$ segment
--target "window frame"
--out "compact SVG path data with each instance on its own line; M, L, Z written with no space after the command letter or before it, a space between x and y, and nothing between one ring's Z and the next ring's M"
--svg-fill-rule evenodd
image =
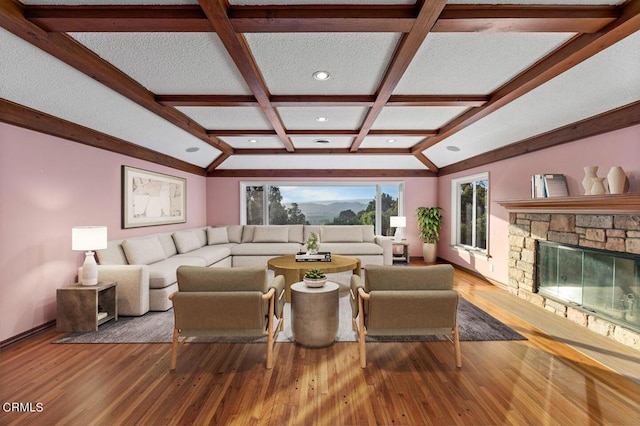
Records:
M489 244L490 240L489 235L490 219L490 177L489 172L482 172L476 174L453 179L451 182L451 226L450 243L453 248L482 255L489 257ZM461 185L470 183L474 185L473 199L472 238L473 245L469 245L460 243L460 236L461 228L459 218L459 214L461 209L460 202ZM486 209L486 238L485 242L486 248L479 248L476 240L476 214L477 210L476 201L476 193L475 186L477 181L487 180Z
M375 227L375 235L381 235L382 225L381 203L382 201L382 188L390 186L398 186L398 216L405 216L404 199L405 181L387 181L374 182L356 181L315 182L307 181L240 181L240 225L247 225L246 187L264 186L263 194L264 206L268 206L268 186L364 186L375 187L376 214ZM263 223L268 224L269 215L266 207L263 212Z

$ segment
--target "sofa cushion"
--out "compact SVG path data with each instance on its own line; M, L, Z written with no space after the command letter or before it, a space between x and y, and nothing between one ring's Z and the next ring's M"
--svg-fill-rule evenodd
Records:
M375 242L375 230L373 225L362 225L363 241L366 242Z
M177 268L182 265L205 266L205 259L198 257L182 256L178 255L149 265L149 287L152 289L158 289L167 287L177 282L176 273Z
M321 242L319 245L319 251L330 252L334 254L349 255L383 255L383 248L377 244L365 242L361 243L327 243Z
M321 226L320 241L328 243L341 242L363 242L363 234L362 227L357 225L353 226L347 225L338 225L334 226Z
M225 244L221 244L208 246L205 246L185 254L179 254L174 257L198 257L203 258L205 262L205 266L209 266L227 257L231 256L231 248L236 244L229 243Z
M303 235L304 225L288 225L289 231L288 242L292 242L299 243L301 244L306 242Z
M202 247L207 245L207 227L203 227L199 228L196 228L192 230L193 232L196 236L199 242L199 246Z
M229 240L227 231L227 227L211 227L207 229L208 246L209 245L224 244L229 243Z
M287 243L289 240L289 230L288 226L256 226L254 230L253 243Z
M195 250L201 247L200 241L195 231L191 230L181 231L173 233L173 239L175 243L177 249L179 254L187 253L191 251Z
M138 238L126 240L122 241L122 247L123 249L129 264L145 265L160 261L166 258L166 254L160 241L156 235L150 237Z
M165 257L170 257L177 254L178 252L173 239L171 233L162 233L157 235L159 240L162 245L165 252Z
M243 228L242 234L241 243L248 243L253 242L254 231L255 229L255 225L245 225Z
M266 255L277 256L294 254L301 250L301 245L297 243L245 243L236 245L231 248L231 255Z
M243 225L230 225L226 227L227 229L228 238L230 243L239 243L242 241Z
M128 262L124 252L121 244L122 242L120 239L115 241L109 241L106 249L96 251L98 259L98 263L102 265L124 265L128 264Z

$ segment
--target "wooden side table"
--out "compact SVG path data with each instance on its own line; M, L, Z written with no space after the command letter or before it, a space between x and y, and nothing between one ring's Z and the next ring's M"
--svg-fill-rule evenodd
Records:
M409 263L410 260L409 255L409 243L404 240L399 242L393 241L392 244L392 248L398 247L402 246L402 255L397 255L393 249L393 256L392 258L393 262L400 262Z
M78 284L68 287L57 289L57 307L56 328L58 332L97 331L100 325L112 319L117 320L117 293L116 282L100 282L94 286L85 286Z

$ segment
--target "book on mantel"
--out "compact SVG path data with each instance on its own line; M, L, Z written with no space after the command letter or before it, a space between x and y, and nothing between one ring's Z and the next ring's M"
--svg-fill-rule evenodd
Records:
M309 254L305 252L298 252L295 256L296 262L331 262L331 252L319 252L315 254Z

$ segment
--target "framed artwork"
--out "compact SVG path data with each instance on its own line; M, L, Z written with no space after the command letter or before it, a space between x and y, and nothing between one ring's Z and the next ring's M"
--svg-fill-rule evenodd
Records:
M122 228L130 228L171 224L186 222L186 179L122 165Z

